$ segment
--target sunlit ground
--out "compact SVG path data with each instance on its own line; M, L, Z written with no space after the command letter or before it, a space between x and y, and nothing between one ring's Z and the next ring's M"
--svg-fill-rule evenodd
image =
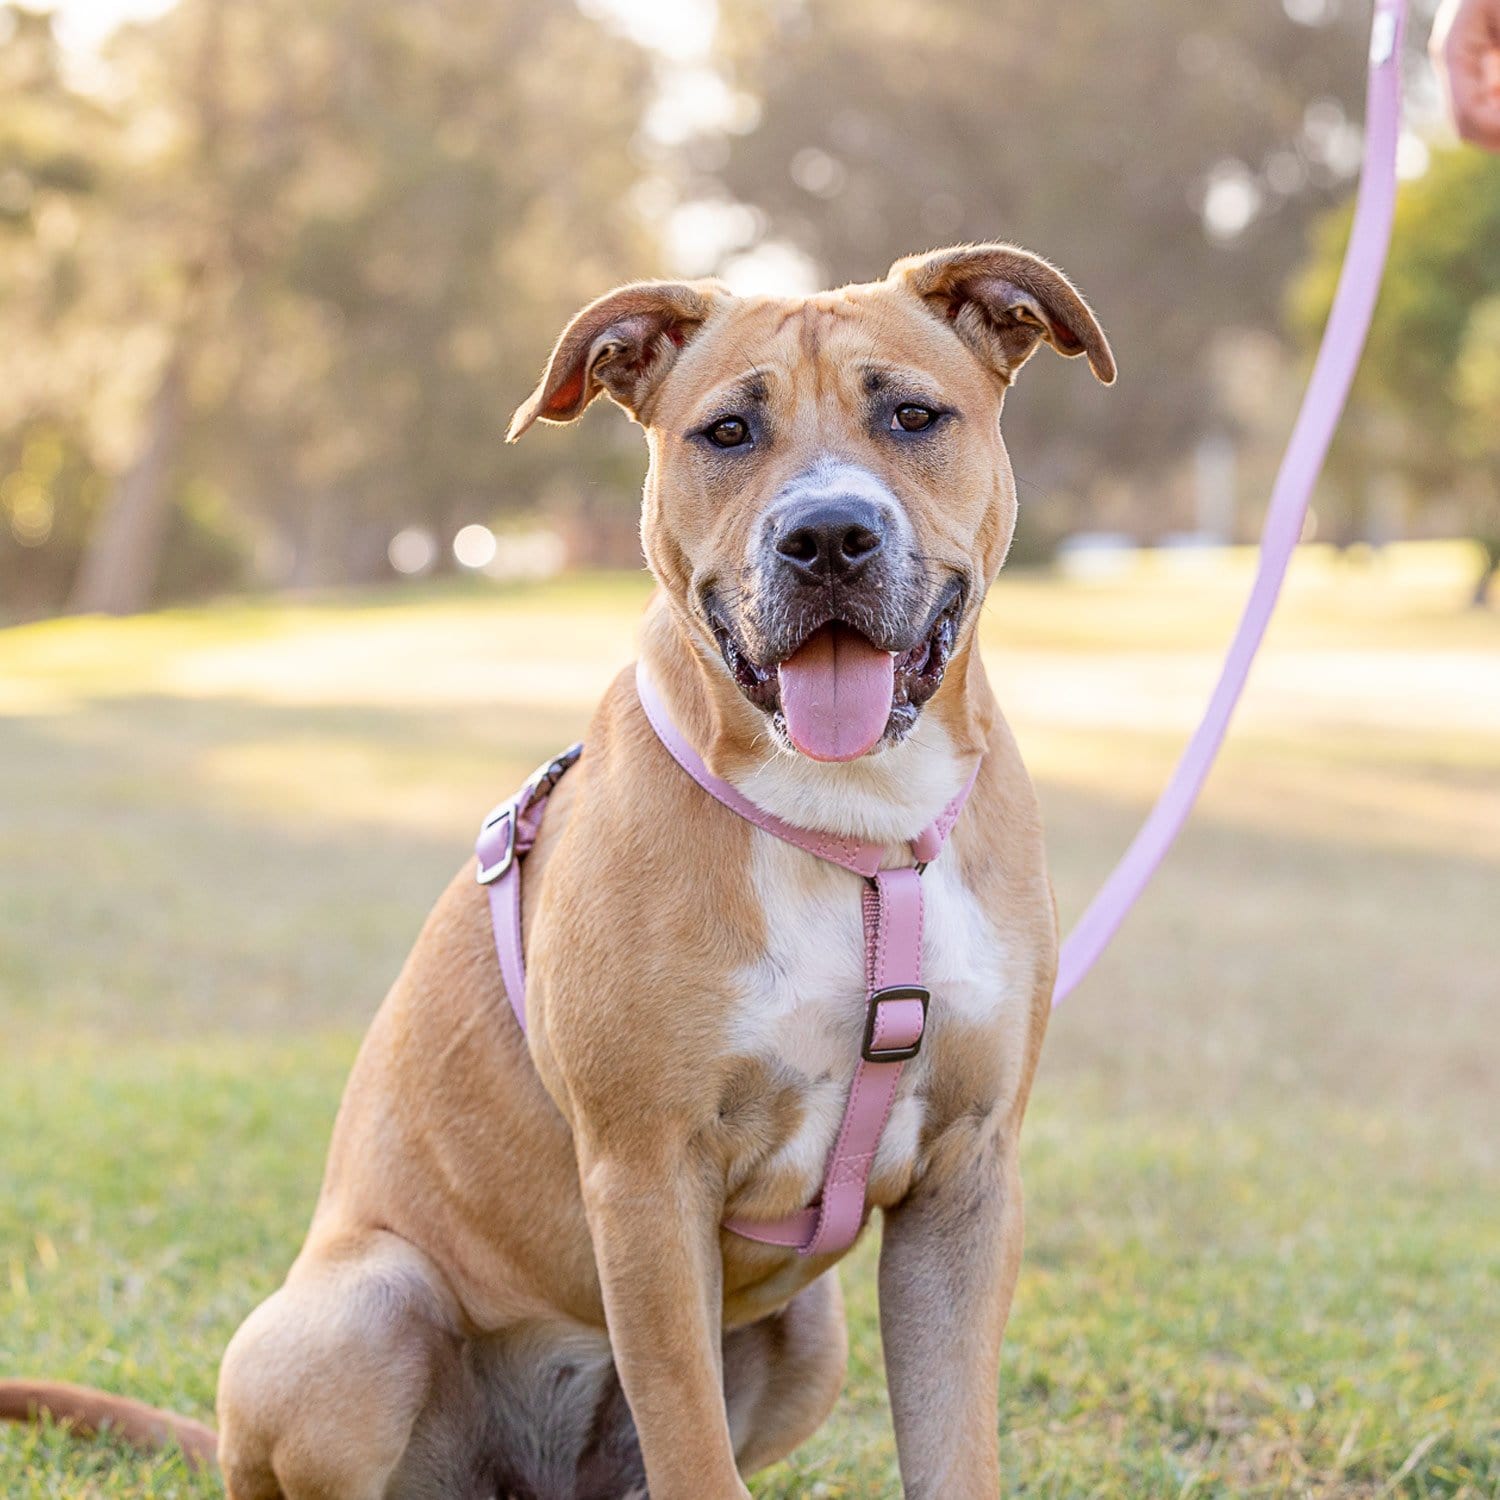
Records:
M1460 548L1421 547L1361 565L1307 552L1201 814L1108 960L1055 1021L1028 1129L1029 1257L1010 1334L1001 1411L1011 1492L1040 1495L1500 1495L1500 1078L1500 617L1463 609L1472 561ZM0 1367L81 1379L206 1413L227 1333L284 1272L309 1214L340 1081L359 1036L440 885L467 853L478 816L537 761L580 734L601 687L630 654L645 581L611 576L508 591L456 587L296 604L244 603L115 623L70 620L0 634L0 1290ZM1245 557L1228 564L1165 558L1109 583L1007 575L986 610L985 655L1043 793L1064 917L1079 911L1167 771L1211 679L1249 576ZM756 1482L760 1496L897 1496L866 1246L846 1273L855 1323L851 1385L835 1422L790 1465ZM212 1483L53 1432L0 1437L0 1494L132 1496L215 1493Z

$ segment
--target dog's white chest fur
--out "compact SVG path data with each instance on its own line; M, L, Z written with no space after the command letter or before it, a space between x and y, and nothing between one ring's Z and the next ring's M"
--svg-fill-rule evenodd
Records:
M765 952L736 976L739 994L729 1040L733 1051L783 1065L804 1080L800 1128L767 1165L773 1171L790 1170L807 1179L809 1198L816 1191L840 1124L859 1057L866 1015L866 944L862 914L863 879L757 829L752 838L751 879L766 918ZM944 853L923 873L924 921L922 980L932 991L928 1036L953 1023L984 1028L1008 1005L1006 949L996 925L962 881L952 853ZM905 761L906 776L891 776L902 792L879 804L876 785L858 787L862 808L852 808L825 788L824 827L830 807L843 813L842 830L880 839L898 828L911 831L930 823L956 789L963 775L929 738L928 746L901 747L872 761ZM906 1066L874 1167L874 1177L909 1168L917 1153L923 1113L920 1084L931 1063L927 1049ZM822 776L837 787L851 767L821 767L779 756L790 776L774 777L775 763L744 788L760 803L793 822L810 799L809 781Z

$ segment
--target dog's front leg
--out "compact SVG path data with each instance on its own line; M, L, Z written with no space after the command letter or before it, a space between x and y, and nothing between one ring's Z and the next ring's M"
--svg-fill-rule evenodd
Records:
M1019 1267L1023 1232L1021 1181L1014 1150L992 1118L967 1117L950 1127L938 1144L931 1167L908 1199L885 1215L879 1277L881 1322L890 1397L905 1495L911 1500L993 1500L999 1490L997 1399L1000 1345Z
M637 1152L599 1155L582 1165L585 1203L601 1282L610 1339L619 1376L637 1428L652 1500L749 1500L736 1466L724 1399L721 1344L722 1268L718 1234L719 1197L712 1189L710 1174L686 1152L661 1149L643 1160Z

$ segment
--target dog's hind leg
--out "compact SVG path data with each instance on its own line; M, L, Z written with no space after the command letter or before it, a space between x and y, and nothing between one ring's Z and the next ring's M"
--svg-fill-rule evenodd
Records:
M405 1452L415 1420L429 1397L435 1372L457 1337L454 1302L435 1267L413 1246L389 1233L371 1231L337 1240L320 1240L303 1253L284 1286L248 1317L227 1348L219 1379L219 1455L229 1500L383 1500L391 1477Z
M787 1456L823 1423L842 1389L847 1361L847 1340L841 1291L836 1271L830 1270L800 1292L780 1313L730 1332L724 1340L724 1375L727 1407L737 1463L743 1475L753 1473Z

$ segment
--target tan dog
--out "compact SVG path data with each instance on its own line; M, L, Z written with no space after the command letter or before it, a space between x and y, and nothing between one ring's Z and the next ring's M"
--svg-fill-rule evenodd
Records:
M529 1032L523 1036L505 1004L484 893L466 867L440 900L368 1035L346 1090L309 1239L281 1289L249 1317L226 1351L219 1388L220 1456L231 1500L539 1499L745 1500L744 1474L784 1457L825 1420L843 1381L846 1336L832 1259L754 1244L720 1228L725 1216L773 1219L816 1196L859 1052L865 1003L859 879L757 830L703 793L652 735L627 672L596 711L583 759L552 799L525 881ZM578 314L510 432L577 417L602 389L642 423L651 449L642 534L660 588L644 625L643 662L673 717L711 769L786 822L890 843L893 862L984 759L950 846L926 873L925 978L934 992L925 1046L906 1067L870 1179L869 1202L884 1210L879 1290L888 1378L905 1494L929 1500L995 1496L999 1482L996 1406L999 1350L1022 1248L1019 1130L1049 1013L1057 936L1035 796L974 649L976 619L1012 536L1016 493L998 419L1012 377L1041 340L1113 380L1113 356L1092 314L1060 272L1014 247L984 245L905 259L881 282L796 300L736 298L714 283L631 285ZM782 702L780 666L818 631L838 631L843 650L893 654L896 678L870 753L844 761L840 722Z

